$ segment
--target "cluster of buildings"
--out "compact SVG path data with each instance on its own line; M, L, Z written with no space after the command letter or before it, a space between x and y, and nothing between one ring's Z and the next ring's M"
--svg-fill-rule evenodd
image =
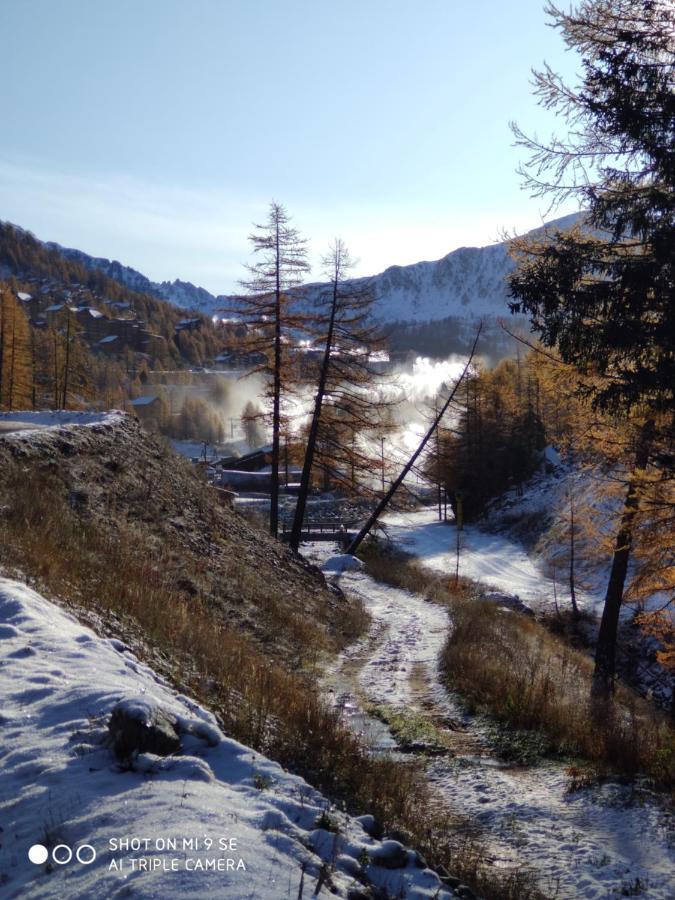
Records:
M139 318L129 303L95 298L89 289L77 284L66 288L47 279L34 279L29 281L31 292L17 292L17 297L26 313L31 325L38 328L59 327L63 325L66 312L74 316L81 334L93 351L114 355L118 355L126 349L155 356L165 350L166 338L147 329L144 322ZM96 301L106 308L105 312L91 304Z

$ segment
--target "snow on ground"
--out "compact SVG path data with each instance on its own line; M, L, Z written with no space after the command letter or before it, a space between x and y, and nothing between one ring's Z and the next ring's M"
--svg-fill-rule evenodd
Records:
M4 898L181 897L274 900L298 897L303 871L305 895L314 892L323 860L335 864L332 888L321 886L317 896L345 896L360 872L358 857L388 854L391 842L372 841L360 821L330 809L330 817L339 824L339 834L317 827L317 819L330 805L322 795L266 758L220 733L212 713L170 688L119 641L99 638L60 608L20 583L0 578L0 724L1 744L0 819L3 825L0 852L0 895ZM172 757L139 756L132 770L118 765L104 742L107 716L121 699L163 709L178 717L184 732L182 752ZM406 867L392 870L370 863L366 875L393 895L414 898L451 896L432 871L415 866L413 851L405 851Z
M123 412L114 410L101 412L62 410L63 411L21 411L0 413L0 432L16 431L48 427L57 427L71 425L91 425L103 423L114 423L124 416Z
M475 526L465 525L460 534L459 574L500 590L517 596L528 605L534 608L553 607L553 583L527 554L522 546L505 536L486 532ZM388 536L397 547L418 558L423 565L431 570L448 574L455 572L457 532L452 524L439 522L436 508L425 508L412 512L396 512L383 516L382 523ZM580 606L593 608L600 599L594 594L579 590L578 600ZM562 592L558 585L558 596Z
M419 596L375 581L364 572L346 570L337 580L342 589L359 595L372 618L370 634L345 650L338 673L348 695L345 704L347 720L362 728L359 703L385 704L429 717L437 727L448 720L456 727L445 732L453 753L427 761L428 777L452 807L480 826L491 858L498 866L519 862L533 869L545 894L561 899L605 900L642 884L640 896L662 900L672 897L675 880L675 829L672 817L650 791L610 784L569 794L564 765L548 761L531 768L514 768L501 763L490 753L485 721L468 718L439 680L437 661L449 624L445 610ZM433 527L427 513L397 518L407 551L421 550L423 561L435 560L440 568L451 527ZM509 566L510 554L495 553L501 561L497 567L489 554L484 566L479 555L490 543L474 545L474 572L511 575L507 586L500 580L494 583L503 589L535 592L534 576L517 555ZM306 556L320 564L335 554L335 546L315 543L302 546Z

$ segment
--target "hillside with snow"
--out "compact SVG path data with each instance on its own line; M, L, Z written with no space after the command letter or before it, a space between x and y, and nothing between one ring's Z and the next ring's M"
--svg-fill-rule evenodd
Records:
M515 265L508 253L507 242L501 242L482 247L461 247L434 261L422 261L408 266L393 266L378 274L355 279L350 283L371 289L376 299L375 310L378 319L388 324L417 324L452 319L472 322L481 317L491 318L508 315L508 292L505 278ZM181 280L153 282L137 270L108 259L92 257L78 250L51 243L46 245L89 269L97 270L133 289L152 294L183 308L211 314L232 303L233 299L225 295L214 295L203 288ZM544 229L566 229L579 222L580 214L572 214L555 220L529 234L540 235ZM319 282L302 288L302 293L310 300L323 288Z
M118 640L98 637L75 618L20 582L0 578L0 679L2 743L0 894L4 898L182 897L270 900L302 896L372 897L369 887L378 886L389 896L442 899L453 894L417 855L397 842L370 838L371 817L352 818L337 810L319 792L262 755L225 736L213 714L174 689ZM159 713L178 745L168 756L148 750L126 760L117 755L109 719L115 709L148 730Z

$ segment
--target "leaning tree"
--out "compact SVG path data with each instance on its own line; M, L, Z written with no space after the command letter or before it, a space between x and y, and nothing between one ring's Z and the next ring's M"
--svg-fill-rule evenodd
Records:
M382 433L387 427L387 414L393 405L377 393L378 373L372 362L373 356L383 348L383 335L371 316L376 297L367 282L348 278L354 263L342 239L335 239L323 261L328 282L316 291L312 320L313 329L323 345L312 412L308 430L300 485L289 545L298 551L310 487L313 467L322 467L328 479L329 474L343 487L354 491L356 471L372 471L373 459L366 446L375 431Z

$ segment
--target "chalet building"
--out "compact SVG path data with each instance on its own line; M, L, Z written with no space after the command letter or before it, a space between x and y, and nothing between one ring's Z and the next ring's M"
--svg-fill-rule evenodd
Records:
M128 345L135 348L140 346L140 339L139 335L140 329L140 324L137 319L121 318L114 318L108 321L108 333L116 335L119 340L121 345Z
M112 354L116 354L121 350L122 345L117 335L109 334L99 340L92 346L92 350Z
M97 309L90 307L81 307L77 309L76 315L79 324L82 328L87 341L96 342L109 335L109 319Z
M127 402L128 410L140 421L143 426L152 430L156 430L160 426L164 410L164 405L159 397L156 396L146 395Z
M198 329L200 327L202 320L198 317L194 317L196 318L191 318L182 320L177 323L175 327L176 332L183 331L190 331Z
M65 312L77 313L77 309L75 307L62 303L55 303L48 306L41 312L49 325L59 323L63 318Z
M163 352L166 347L166 339L161 335L141 329L139 329L138 337L139 341L139 349L154 357Z

